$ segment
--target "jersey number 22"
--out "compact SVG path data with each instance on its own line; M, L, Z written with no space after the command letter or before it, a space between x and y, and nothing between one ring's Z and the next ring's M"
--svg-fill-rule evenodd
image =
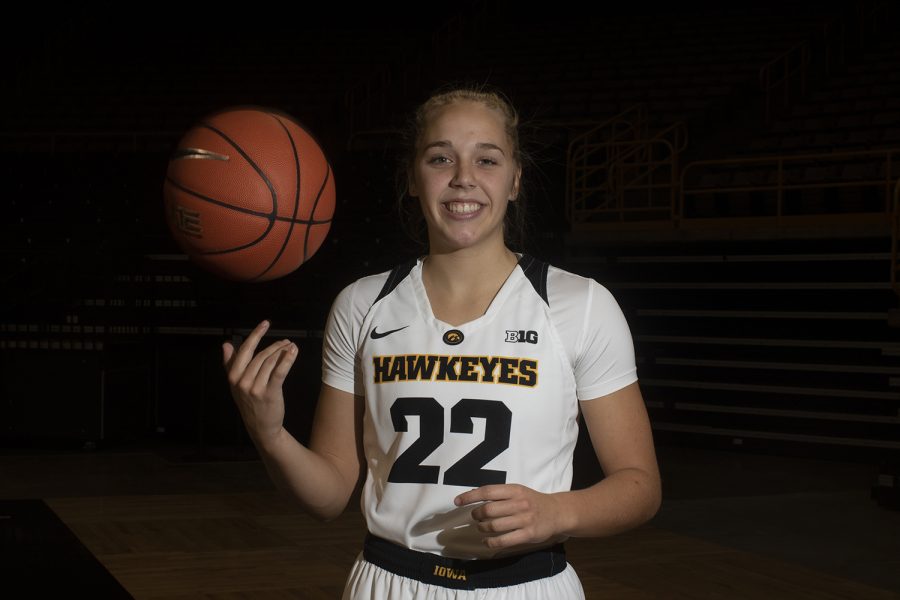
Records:
M509 447L512 412L501 401L478 399L462 399L450 409L450 433L472 434L474 429L473 418L485 419L484 440L444 472L442 484L475 487L490 484L501 484L506 482L506 471L483 469L485 465ZM397 399L391 407L392 422L396 432L408 432L407 416L419 416L419 437L396 459L388 478L388 482L405 483L439 483L440 466L420 464L444 442L444 409L436 399L428 397L402 397Z

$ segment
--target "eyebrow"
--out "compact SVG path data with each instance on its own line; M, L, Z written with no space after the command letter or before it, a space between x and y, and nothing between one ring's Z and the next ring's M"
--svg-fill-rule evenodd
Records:
M476 148L482 150L496 150L505 156L504 150L495 144L486 142L476 143ZM452 148L452 143L447 140L437 140L426 145L422 150L425 151L434 147L439 147L443 148L448 147Z

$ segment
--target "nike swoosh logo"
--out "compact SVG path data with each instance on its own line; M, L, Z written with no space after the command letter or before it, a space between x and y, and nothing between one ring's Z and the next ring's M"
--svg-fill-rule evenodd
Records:
M371 339L379 339L387 336L391 334L404 329L408 327L408 325L403 327L379 333L377 330L377 326L373 329L370 335Z

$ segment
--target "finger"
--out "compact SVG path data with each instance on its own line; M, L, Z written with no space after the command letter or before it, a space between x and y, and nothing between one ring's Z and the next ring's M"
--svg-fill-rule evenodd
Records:
M234 354L234 349L233 345L228 342L224 342L222 348L223 346L223 363L225 367L226 371L229 370L231 360Z
M284 350L274 369L270 378L270 383L279 385L282 385L289 372L290 369L298 355L299 351L298 347L292 343Z
M290 347L294 345L288 342L280 347L276 352L271 353L269 357L262 363L255 379L255 385L260 387L265 388L273 384L279 384L283 381L283 377L277 381L272 378L272 374L278 364L281 363L286 356L290 356L289 352Z
M477 527L480 532L491 535L500 535L520 529L527 525L526 519L519 516L508 516L500 518L486 520L477 522Z
M528 510L528 503L520 500L505 500L501 501L496 501L485 503L472 510L472 517L477 521L481 521L503 517L518 514Z
M280 340L272 344L259 352L246 366L240 377L241 382L247 385L255 385L261 369L266 360L275 355L283 348L290 344L290 340Z
M241 345L234 357L234 361L232 368L242 373L251 360L259 342L265 334L269 327L269 321L264 320L253 329L245 340Z
M518 529L501 535L484 537L483 542L487 547L494 549L512 547L530 543L527 534L523 529Z
M513 496L513 486L504 484L493 484L480 487L461 494L454 499L454 503L458 506L461 506L483 501L489 501L502 500Z

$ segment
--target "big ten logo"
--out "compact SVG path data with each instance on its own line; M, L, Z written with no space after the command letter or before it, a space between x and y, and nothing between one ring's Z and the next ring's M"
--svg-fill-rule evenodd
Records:
M186 235L198 238L202 238L202 227L200 221L200 212L192 210L180 205L172 203L171 208L171 221L180 231Z
M511 343L523 343L538 344L538 335L536 331L530 330L506 330L506 336L505 341Z

